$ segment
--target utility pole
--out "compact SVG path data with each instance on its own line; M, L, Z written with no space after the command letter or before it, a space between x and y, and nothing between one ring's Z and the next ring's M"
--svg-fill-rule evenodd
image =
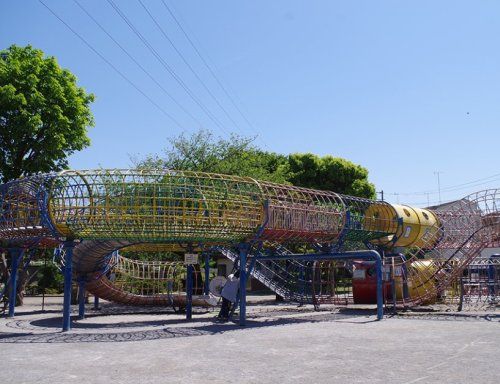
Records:
M381 195L381 201L384 201L384 191L382 190L377 192L378 193Z
M435 175L437 175L438 188L439 198L439 204L443 203L442 202L441 197L440 178L440 174L444 172L439 171L435 171L434 174Z

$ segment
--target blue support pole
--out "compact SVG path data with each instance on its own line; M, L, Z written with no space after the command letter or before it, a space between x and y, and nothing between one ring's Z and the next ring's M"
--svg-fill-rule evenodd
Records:
M79 311L78 319L81 320L85 318L85 280L82 276L78 281L79 287L78 291Z
M209 282L210 276L210 267L209 263L210 261L210 257L209 253L205 253L204 255L205 271L204 269L205 274L204 285L204 293L205 295L209 295L209 286L210 280Z
M496 266L494 262L494 259L500 257L500 254L492 254L489 258L488 273L487 271L488 277L488 292L491 297L495 297L496 295L496 288Z
M248 245L243 243L240 247L240 255L239 264L240 278L239 301L239 326L246 326L246 290L247 278L246 265L248 249Z
M493 265L489 265L488 268L488 293L491 297L492 296L494 295L495 275L495 266Z
M305 275L304 266L305 265L301 264L299 270L299 278L298 276L299 284L299 292L301 296L301 300L300 305L304 304L303 303L303 298L305 294Z
M63 332L69 331L71 326L71 297L72 275L72 258L73 254L74 242L72 241L68 241L64 243L65 251L64 280L64 288L63 311Z
M188 266L187 264L186 289L186 320L191 320L192 318L192 305L193 283L193 269L194 271L193 265L189 264Z
M402 267L403 281L403 297L404 301L408 300L410 298L408 285L407 274L407 270L406 263L403 263ZM405 305L406 307L406 302Z
M17 281L19 264L22 258L24 253L23 249L15 248L10 250L11 257L12 261L11 266L10 285L9 302L9 306L8 317L10 318L14 317L15 313L15 309L17 296Z
M383 281L382 260L380 256L379 257L375 259L376 266L377 286L377 293L376 291L377 297L377 320L382 320L383 316Z

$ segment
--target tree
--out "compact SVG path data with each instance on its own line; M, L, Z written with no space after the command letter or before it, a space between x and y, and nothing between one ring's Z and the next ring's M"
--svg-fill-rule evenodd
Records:
M229 139L217 138L208 131L202 130L189 136L183 134L169 139L170 147L164 152L164 156L150 155L142 160L132 160L138 168L163 168L209 172L251 177L259 180L263 180L309 188L332 191L360 197L375 198L375 186L368 181L368 170L347 160L329 155L322 157L309 153L297 153L286 156L272 152L263 151L255 146L253 138L247 138L232 134Z
M132 159L134 165L140 168L164 168L207 172L243 176L280 183L287 183L288 176L288 161L287 157L276 153L263 151L253 145L254 138L246 138L233 134L229 139L217 138L210 132L205 130L201 130L189 136L183 135L169 139L170 147L164 152L164 156L150 155L141 160Z
M67 168L69 155L88 146L91 142L87 136L87 128L95 123L89 107L95 96L86 93L84 89L76 85L76 77L69 71L60 67L54 57L45 57L43 52L30 46L22 47L13 45L6 50L0 51L0 183L39 172L56 171ZM19 279L17 304L21 306L26 282L26 275L21 273Z
M69 155L88 146L91 142L87 136L87 127L95 125L89 106L94 100L94 94L87 94L83 88L77 86L75 76L69 71L60 67L54 57L45 57L43 52L30 46L22 47L13 45L6 50L0 51L0 182L4 182L17 178L39 172L55 171L67 168Z
M342 193L360 197L371 198L375 198L375 186L368 181L368 170L345 159L331 156L329 155L322 157L309 153L301 154L298 153L289 155L289 168L291 174L289 180L293 185Z

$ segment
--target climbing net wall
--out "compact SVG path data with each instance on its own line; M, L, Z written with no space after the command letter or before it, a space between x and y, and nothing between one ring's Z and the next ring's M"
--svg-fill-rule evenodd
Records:
M265 255L267 244L270 252L295 252L299 249L309 252L336 252L352 249L376 249L384 255L394 284L393 299L406 305L425 303L441 295L484 248L498 244L500 236L499 190L488 190L469 196L443 209L424 209L343 195L329 192L259 181L250 178L195 172L168 170L101 170L69 171L32 176L0 185L0 242L6 247L54 247L68 239L78 241L74 253L73 267L75 276L84 276L93 281L93 289L103 295L106 291L115 300L131 303L156 303L180 289L168 288L183 272L178 264L172 264L160 274L155 273L159 265L128 261L115 263L120 279L111 280L102 272L109 269L110 255L113 251L132 246L148 248L175 246L185 252L195 249L206 251L218 247L229 249L242 242L253 244L258 252ZM332 285L332 279L338 279L328 263L305 265L296 261L258 261L254 275L265 284L292 297L317 297L319 301L341 292Z

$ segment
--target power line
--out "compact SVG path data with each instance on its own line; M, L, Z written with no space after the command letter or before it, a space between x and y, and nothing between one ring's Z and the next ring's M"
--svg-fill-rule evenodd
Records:
M494 181L500 180L499 175L500 177L500 174L496 174L485 178L479 179L472 181L452 186L443 188L440 190L445 191L449 191L460 190L466 188L468 188L469 185L474 184L476 185L474 186L486 184L490 183ZM494 180L489 180L489 179L493 179ZM489 181L484 181L487 180Z
M148 100L152 104L175 123L179 128L184 129L175 118L170 114L166 111L143 91L114 65L107 59L96 49L82 36L77 32L65 21L57 14L45 3L41 0L38 0L46 9L62 23L76 36L90 49L97 55L121 77L130 85L134 88Z
M251 129L253 129L257 134L257 131L253 125L237 104L234 99L229 93L224 85L215 72L204 57L196 45L182 25L171 9L165 1L166 0L161 0L162 3L183 34L205 66L222 90L226 96Z
M469 194L463 194L459 196L455 195L454 197L450 198L451 197L445 198L444 202L440 200L432 200L432 202L429 198L429 194L427 194L427 200L426 202L422 201L418 201L416 202L409 200L411 201L405 201L405 204L412 205L424 205L428 206L435 205L449 202L453 201L460 200L466 197ZM399 196L402 194L396 193L389 193L388 195L394 196L394 198L397 198L399 204ZM473 188L478 185L466 187L464 188ZM481 183L484 184L486 183Z
M172 101L190 117L199 125L202 126L202 124L194 115L175 99L155 77L148 71L144 67L135 57L130 54L128 50L123 47L92 15L78 0L73 0L80 8L115 44L142 70L142 72L146 74Z
M163 36L169 43L179 56L189 69L202 85L203 87L210 96L221 109L230 121L234 124L236 128L240 128L236 121L230 116L228 112L220 102L219 100L209 88L182 53L176 46L165 31L161 26L156 19L145 5L142 0L137 0L143 8L156 26Z
M225 128L222 124L203 104L193 93L180 77L176 73L157 51L154 48L149 42L138 30L134 25L114 2L113 0L107 0L107 1L115 11L122 19L139 39L160 63L174 79L185 91L188 95L204 112L222 131L228 134L227 130Z
M442 193L453 192L473 187L488 184L500 180L500 172L499 174L495 174L484 178L478 179L471 181L446 187L440 189ZM431 190L415 192L411 192L399 193L399 195L406 196L424 196L428 194L432 194L434 195L439 194L439 189L437 190Z

